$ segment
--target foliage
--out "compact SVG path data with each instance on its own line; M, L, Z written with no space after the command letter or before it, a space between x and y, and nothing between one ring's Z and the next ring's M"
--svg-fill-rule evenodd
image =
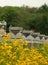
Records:
M14 7L10 6L0 7L0 20L5 20L7 23L7 31L8 33L8 29L10 25L16 26L20 26L26 29L33 29L34 27L35 31L37 31L44 34L48 35L48 6L45 4L43 5L42 6L38 8L32 7L34 8L31 8L27 6L25 7L26 6L18 7Z

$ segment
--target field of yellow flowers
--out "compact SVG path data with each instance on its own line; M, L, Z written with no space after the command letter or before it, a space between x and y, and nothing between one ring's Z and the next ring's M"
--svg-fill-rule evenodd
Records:
M28 42L23 40L24 39L14 39L14 41L10 42L9 43L10 37L8 34L7 36L3 37L3 39L0 43L0 65L48 65L48 44L41 45L43 44L39 45L39 47L34 47L30 48L28 44L30 44Z

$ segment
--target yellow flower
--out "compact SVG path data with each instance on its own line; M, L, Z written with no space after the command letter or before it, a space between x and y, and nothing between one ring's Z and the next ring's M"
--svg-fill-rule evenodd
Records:
M12 49L12 46L8 46L9 49Z
M6 65L11 65L8 63L6 63Z
M27 45L28 45L28 41L25 41L24 44Z
M16 46L20 45L19 44L17 40L15 41L13 41L13 45Z
M7 50L6 52L9 56L11 54L11 50Z
M4 60L5 59L0 59L0 63L2 63Z
M16 59L16 56L13 56L12 59Z
M10 59L12 56L11 52L9 55Z

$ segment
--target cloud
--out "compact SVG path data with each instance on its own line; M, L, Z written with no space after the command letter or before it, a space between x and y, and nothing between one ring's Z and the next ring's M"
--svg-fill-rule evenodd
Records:
M31 7L35 6L33 7L38 7L44 4L44 3L48 4L48 0L0 0L0 6L19 6L26 5Z

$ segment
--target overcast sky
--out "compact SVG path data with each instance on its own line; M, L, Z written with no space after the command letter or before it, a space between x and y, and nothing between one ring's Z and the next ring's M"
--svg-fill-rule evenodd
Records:
M0 6L23 6L24 5L32 7L40 7L42 5L46 3L48 6L48 0L0 0Z

